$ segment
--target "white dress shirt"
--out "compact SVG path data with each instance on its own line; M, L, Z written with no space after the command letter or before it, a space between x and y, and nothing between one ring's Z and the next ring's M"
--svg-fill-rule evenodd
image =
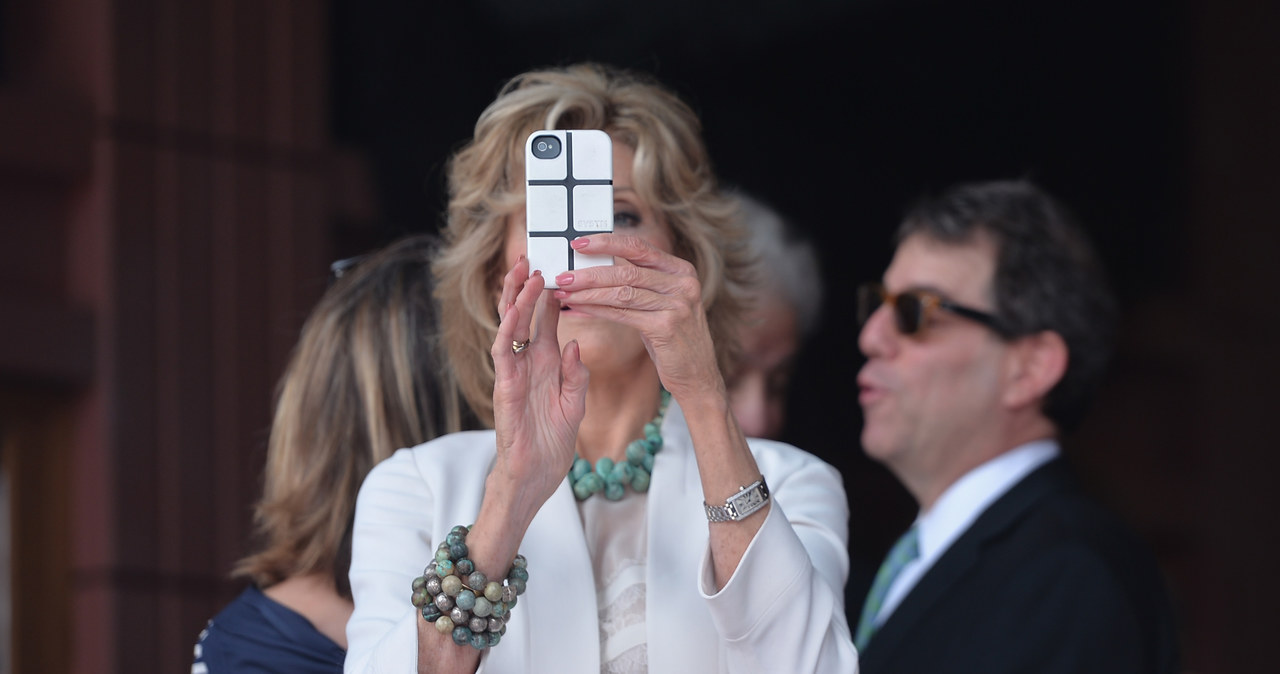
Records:
M944 491L932 508L919 514L915 521L918 532L918 557L903 568L890 587L874 622L877 628L883 624L926 572L990 505L1038 467L1060 455L1059 445L1054 439L1044 439L1025 444L991 459L968 472Z

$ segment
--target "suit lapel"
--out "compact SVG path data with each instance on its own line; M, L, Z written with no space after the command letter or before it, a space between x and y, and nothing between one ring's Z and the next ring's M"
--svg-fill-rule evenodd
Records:
M861 656L864 663L871 663L870 669L876 669L875 663L891 658L899 648L921 646L912 638L916 625L930 613L939 601L981 561L987 542L1011 528L1044 496L1062 488L1067 478L1064 461L1058 457L1033 471L987 508L962 535L958 537L917 583L876 633Z

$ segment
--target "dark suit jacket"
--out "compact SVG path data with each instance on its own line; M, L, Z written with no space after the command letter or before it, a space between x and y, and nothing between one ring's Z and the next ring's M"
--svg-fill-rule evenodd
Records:
M1055 672L1173 673L1177 668L1175 629L1164 586L1152 557L1131 533L1083 493L1060 458L1033 471L979 516L924 575L861 652L861 674Z

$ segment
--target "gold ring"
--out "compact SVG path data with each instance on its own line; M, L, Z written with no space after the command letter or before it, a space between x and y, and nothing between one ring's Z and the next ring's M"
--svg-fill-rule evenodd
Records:
M522 342L518 341L513 341L511 347L513 354L519 354L529 346L531 340L527 339Z

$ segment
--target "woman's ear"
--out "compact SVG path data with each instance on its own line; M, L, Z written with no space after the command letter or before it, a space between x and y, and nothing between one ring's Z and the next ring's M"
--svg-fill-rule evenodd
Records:
M1048 393L1064 376L1069 359L1069 351L1063 338L1057 332L1047 330L1018 338L1013 344L1009 356L1012 360L1008 371L1003 399L1004 404L1012 409L1032 405L1039 406Z

